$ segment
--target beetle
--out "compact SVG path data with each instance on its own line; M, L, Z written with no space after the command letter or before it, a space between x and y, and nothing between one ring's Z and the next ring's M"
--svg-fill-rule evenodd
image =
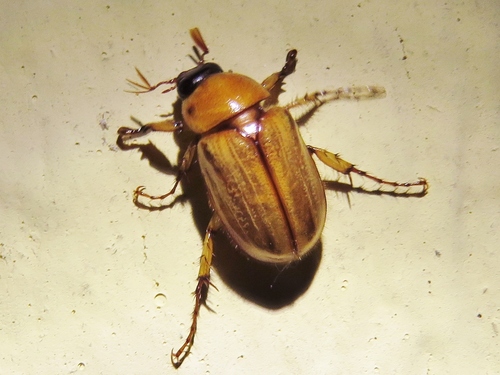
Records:
M136 67L140 82L126 80L135 87L136 94L150 92L163 85L168 85L163 94L176 89L181 105L182 120L170 118L133 128L125 127L118 129L118 141L124 143L152 131L175 132L187 127L196 135L183 155L173 188L165 194L157 196L147 194L143 185L134 190L134 201L162 200L174 194L178 185L196 159L199 163L213 215L206 230L195 292L195 301L190 330L182 346L177 351L171 350L172 365L179 367L189 353L194 342L200 309L205 302L210 285L210 271L213 253L213 235L222 230L245 254L259 261L276 264L287 264L304 259L319 241L326 219L326 206L325 188L312 156L347 178L347 183L354 188L353 177L357 176L372 183L371 187L360 185L361 190L383 193L424 196L429 186L423 177L413 182L400 183L385 180L360 170L334 153L305 144L301 137L296 120L304 118L324 104L335 100L373 98L385 95L385 89L377 86L367 86L318 91L281 107L270 101L271 95L296 68L298 50L292 49L287 54L285 63L281 70L272 74L261 83L241 74L223 71L219 65L204 60L209 50L198 28L194 28L189 31L195 45L194 50L198 59L195 67L181 73L175 78L152 85Z

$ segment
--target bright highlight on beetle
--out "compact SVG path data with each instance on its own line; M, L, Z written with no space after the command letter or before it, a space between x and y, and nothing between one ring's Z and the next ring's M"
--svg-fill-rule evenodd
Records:
M163 94L176 89L181 103L182 120L169 118L144 125L136 129L123 127L118 130L119 141L123 144L152 131L173 132L188 128L196 134L183 156L173 188L165 194L156 196L146 194L143 185L134 191L134 201L141 205L152 205L153 200L161 202L175 193L177 187L195 160L199 162L213 214L206 230L196 288L194 292L195 300L191 326L185 341L179 349L170 353L173 366L179 367L188 355L194 342L200 309L205 303L210 285L210 271L213 253L213 235L218 232L226 232L237 246L249 256L263 262L281 264L299 261L311 251L319 241L324 227L326 215L326 202L324 186L312 156L340 174L353 189L397 195L424 196L429 186L425 179L402 183L387 181L360 170L334 153L304 144L296 121L306 118L324 104L340 99L361 99L385 96L385 89L377 86L365 86L318 91L283 106L275 105L284 78L294 72L297 61L297 50L288 51L283 69L272 74L261 83L243 75L223 71L217 64L204 62L204 58L209 50L199 30L195 28L190 30L198 60L196 67L181 73L178 77L152 85L138 69L139 82L129 81L136 89L134 93L147 93L164 85Z

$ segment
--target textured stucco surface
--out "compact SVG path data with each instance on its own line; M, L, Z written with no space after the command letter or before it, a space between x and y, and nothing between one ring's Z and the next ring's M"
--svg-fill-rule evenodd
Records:
M189 0L126 2L4 2L0 7L0 96L2 104L0 154L0 374L494 374L500 372L499 169L499 9L497 1L384 1L340 2L230 1L204 2ZM197 339L191 355L177 372L170 366L169 351L179 346L187 333L206 214L193 214L194 198L167 210L150 212L136 208L130 200L134 187L145 184L150 192L166 192L174 178L164 167L177 162L178 146L170 134L149 137L167 157L156 167L137 150L121 151L115 145L117 127L132 126L131 114L145 123L171 111L176 94L135 96L124 92L128 87L124 78L135 78L135 65L152 81L170 79L191 66L189 28L199 26L212 51L206 59L260 80L282 66L287 49L299 49L297 72L288 78L282 102L318 89L355 84L375 84L387 87L387 97L376 101L336 102L320 110L302 130L305 142L340 153L346 159L379 176L404 181L426 176L431 185L427 197L409 199L327 191L329 210L321 248L309 270L279 274L276 283L292 280L289 295L283 287L274 297L261 270L248 274L252 264L221 250L213 280L219 291L211 290L208 303L215 313L202 309Z

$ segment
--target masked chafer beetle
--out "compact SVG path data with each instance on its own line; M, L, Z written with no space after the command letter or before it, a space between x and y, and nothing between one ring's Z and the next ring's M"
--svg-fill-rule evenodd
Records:
M358 99L384 96L385 91L382 87L366 86L321 91L307 95L284 106L268 105L267 101L273 89L279 88L284 78L295 70L297 50L289 50L282 70L272 74L260 84L247 76L223 71L217 64L203 61L209 50L199 30L195 28L190 30L190 35L201 52L194 46L198 59L197 66L181 73L175 78L153 85L137 70L141 83L129 81L136 89L135 93L151 92L163 84L169 86L163 93L176 89L181 102L182 122L169 118L133 129L126 127L118 129L120 143L153 131L175 132L187 126L196 135L183 156L173 188L162 196L153 196L145 193L142 185L134 191L134 200L162 200L172 195L193 162L197 158L206 186L213 215L206 230L195 293L195 303L190 330L182 346L170 355L174 367L179 367L189 353L194 341L200 308L205 302L210 283L210 271L213 253L213 234L221 229L249 256L263 262L285 264L299 260L308 254L318 242L325 224L326 210L325 189L312 156L346 177L346 182L353 187L353 177L357 176L372 184L357 186L362 190L400 195L424 195L428 187L426 180L421 178L414 182L400 183L383 180L360 170L331 152L304 144L295 120L303 118L324 104L339 99ZM290 113L299 113L294 119Z

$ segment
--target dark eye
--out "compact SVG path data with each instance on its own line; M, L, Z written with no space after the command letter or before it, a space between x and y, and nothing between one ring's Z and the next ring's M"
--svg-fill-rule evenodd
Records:
M193 93L200 83L204 80L209 76L215 74L223 72L223 70L217 64L213 63L205 63L190 70L183 72L178 76L176 81L177 85L177 90L179 97L183 100Z

